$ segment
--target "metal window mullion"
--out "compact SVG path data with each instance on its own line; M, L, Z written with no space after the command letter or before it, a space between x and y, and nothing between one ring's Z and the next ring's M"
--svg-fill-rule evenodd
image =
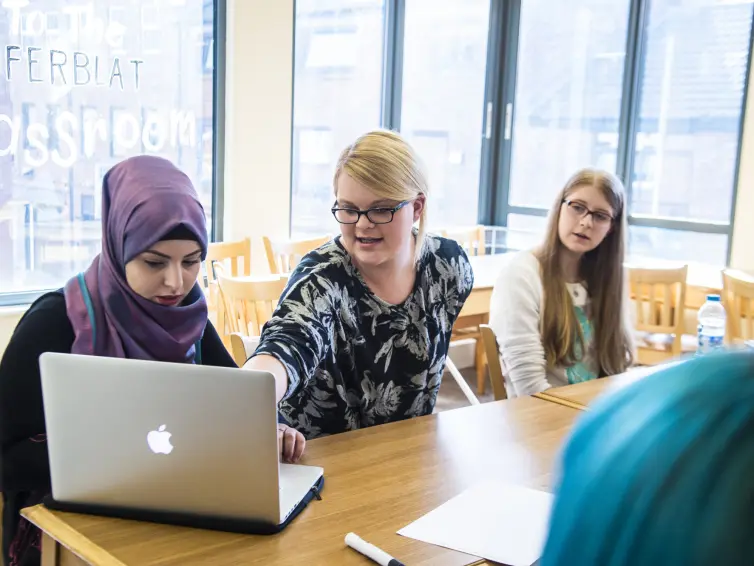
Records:
M752 51L754 51L754 13L750 29L750 37L746 71L745 75L741 106L740 118L737 141L738 141L734 168L733 191L730 214L729 229L729 234L726 252L726 265L730 265L732 250L735 220L735 215L737 202L744 132L744 128L746 121L746 113L748 98L750 94L749 86L751 78L752 66Z
M498 117L501 104L500 81L503 71L502 45L505 37L503 26L504 18L503 9L505 0L491 0L488 31L484 96L482 108L478 109L483 113L482 131L478 133L481 138L481 155L478 191L478 223L484 225L494 225L495 221L494 213L496 205L496 181L498 173L498 162L497 158L500 139L500 122Z
M382 92L381 127L398 131L400 130L402 95L403 61L403 54L405 27L405 0L386 0L385 38L384 43Z
M628 215L628 224L631 226L690 232L728 235L730 232L730 224L721 222L703 222L688 220L681 220L669 218L659 218L636 216Z
M501 43L500 60L499 88L500 94L497 105L498 109L496 124L500 141L497 150L497 173L495 181L496 192L494 218L495 225L507 226L507 218L510 211L510 183L512 163L513 127L515 120L515 100L521 6L521 0L502 0L502 19L503 39ZM510 128L506 129L506 121L510 122Z
M544 208L521 206L508 206L507 214L512 214L525 215L539 217L547 217L549 213L549 209Z
M626 192L626 207L630 212L632 200L632 186L635 146L640 109L642 76L645 62L644 55L646 40L646 26L649 9L649 0L630 0L629 15L621 99L616 166L616 174L624 181Z
M223 237L225 152L225 102L226 68L227 8L227 0L214 0L213 32L213 121L212 174L212 227L210 237L212 241L222 241Z

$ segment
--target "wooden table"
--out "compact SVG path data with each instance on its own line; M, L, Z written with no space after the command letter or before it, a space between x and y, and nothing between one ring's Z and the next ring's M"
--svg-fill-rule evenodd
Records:
M479 325L488 324L493 287L498 275L505 263L515 252L504 254L476 256L470 256L469 260L474 274L474 284L471 292L454 324L453 340L470 338L476 340L474 365L476 370L477 391L480 395L484 394L487 379L486 362L479 332Z
M561 443L580 413L572 408L533 398L523 398L475 406L310 441L305 463L324 467L326 480L322 501L313 501L282 534L274 536L250 536L56 512L37 506L23 511L24 516L44 530L43 566L80 564L162 566L277 564L281 565L351 564L367 566L371 562L344 546L344 535L351 530L409 564L441 566L479 563L475 558L397 535L396 531L478 482L492 479L508 481L548 491L552 486L552 471Z
M558 403L579 410L587 410L588 405L597 398L623 388L642 379L671 364L660 364L660 365L640 367L632 369L624 373L613 376L562 387L549 389L542 393L535 394L535 397L548 401Z
M462 317L477 316L482 315L488 317L490 310L490 303L493 287L498 275L514 252L504 254L477 256L470 256L469 260L474 274L474 286L459 315L459 321Z

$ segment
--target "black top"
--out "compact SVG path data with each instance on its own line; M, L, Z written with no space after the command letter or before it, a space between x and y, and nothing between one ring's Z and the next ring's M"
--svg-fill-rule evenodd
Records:
M290 386L278 409L290 425L311 438L429 414L434 408L449 346L452 327L472 289L473 273L465 252L455 241L427 235L424 254L418 264L415 285L410 295L400 304L390 304L377 297L367 286L338 237L305 256L294 271L273 316L264 326L256 353L274 355L286 368Z
M38 361L41 354L47 352L71 353L75 335L66 311L66 304L62 290L42 295L29 309L16 327L0 363L0 440L3 498L3 554L7 564L37 564L40 556L32 549L18 548L13 560L9 560L9 550L19 524L19 512L22 507L35 503L50 491L50 477L39 365ZM201 341L201 360L203 365L226 367L237 367L209 320ZM31 545L37 544L31 538L38 538L37 532L31 528L28 533L19 533L19 538L28 538ZM15 545L27 547L20 539ZM29 525L24 521L23 529L29 529Z

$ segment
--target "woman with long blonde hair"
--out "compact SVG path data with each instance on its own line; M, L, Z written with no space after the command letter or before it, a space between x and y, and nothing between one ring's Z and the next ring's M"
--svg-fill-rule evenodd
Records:
M615 175L596 169L583 169L574 174L559 193L552 208L544 241L537 249L518 253L500 274L494 287L491 302L490 324L497 336L506 377L506 387L510 396L530 395L548 389L625 371L633 361L633 347L626 309L624 262L627 229L624 187Z
M429 194L427 179L411 146L396 132L378 130L367 133L343 150L336 165L333 183L335 202L331 210L342 234L304 257L295 269L272 319L264 326L257 351L244 367L269 371L275 375L280 412L293 428L311 438L432 413L439 388L449 346L452 326L472 288L473 275L465 253L456 242L426 234L426 204Z

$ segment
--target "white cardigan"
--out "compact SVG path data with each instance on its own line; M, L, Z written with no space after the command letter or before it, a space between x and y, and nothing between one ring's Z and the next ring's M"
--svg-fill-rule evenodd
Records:
M494 286L491 300L489 324L495 332L500 350L508 397L527 396L550 388L568 385L568 380L565 369L561 367L547 369L540 331L540 323L543 292L539 261L529 250L515 254L499 275ZM575 305L586 309L589 302L588 293L582 283L566 284ZM591 356L587 355L584 360L592 367Z

